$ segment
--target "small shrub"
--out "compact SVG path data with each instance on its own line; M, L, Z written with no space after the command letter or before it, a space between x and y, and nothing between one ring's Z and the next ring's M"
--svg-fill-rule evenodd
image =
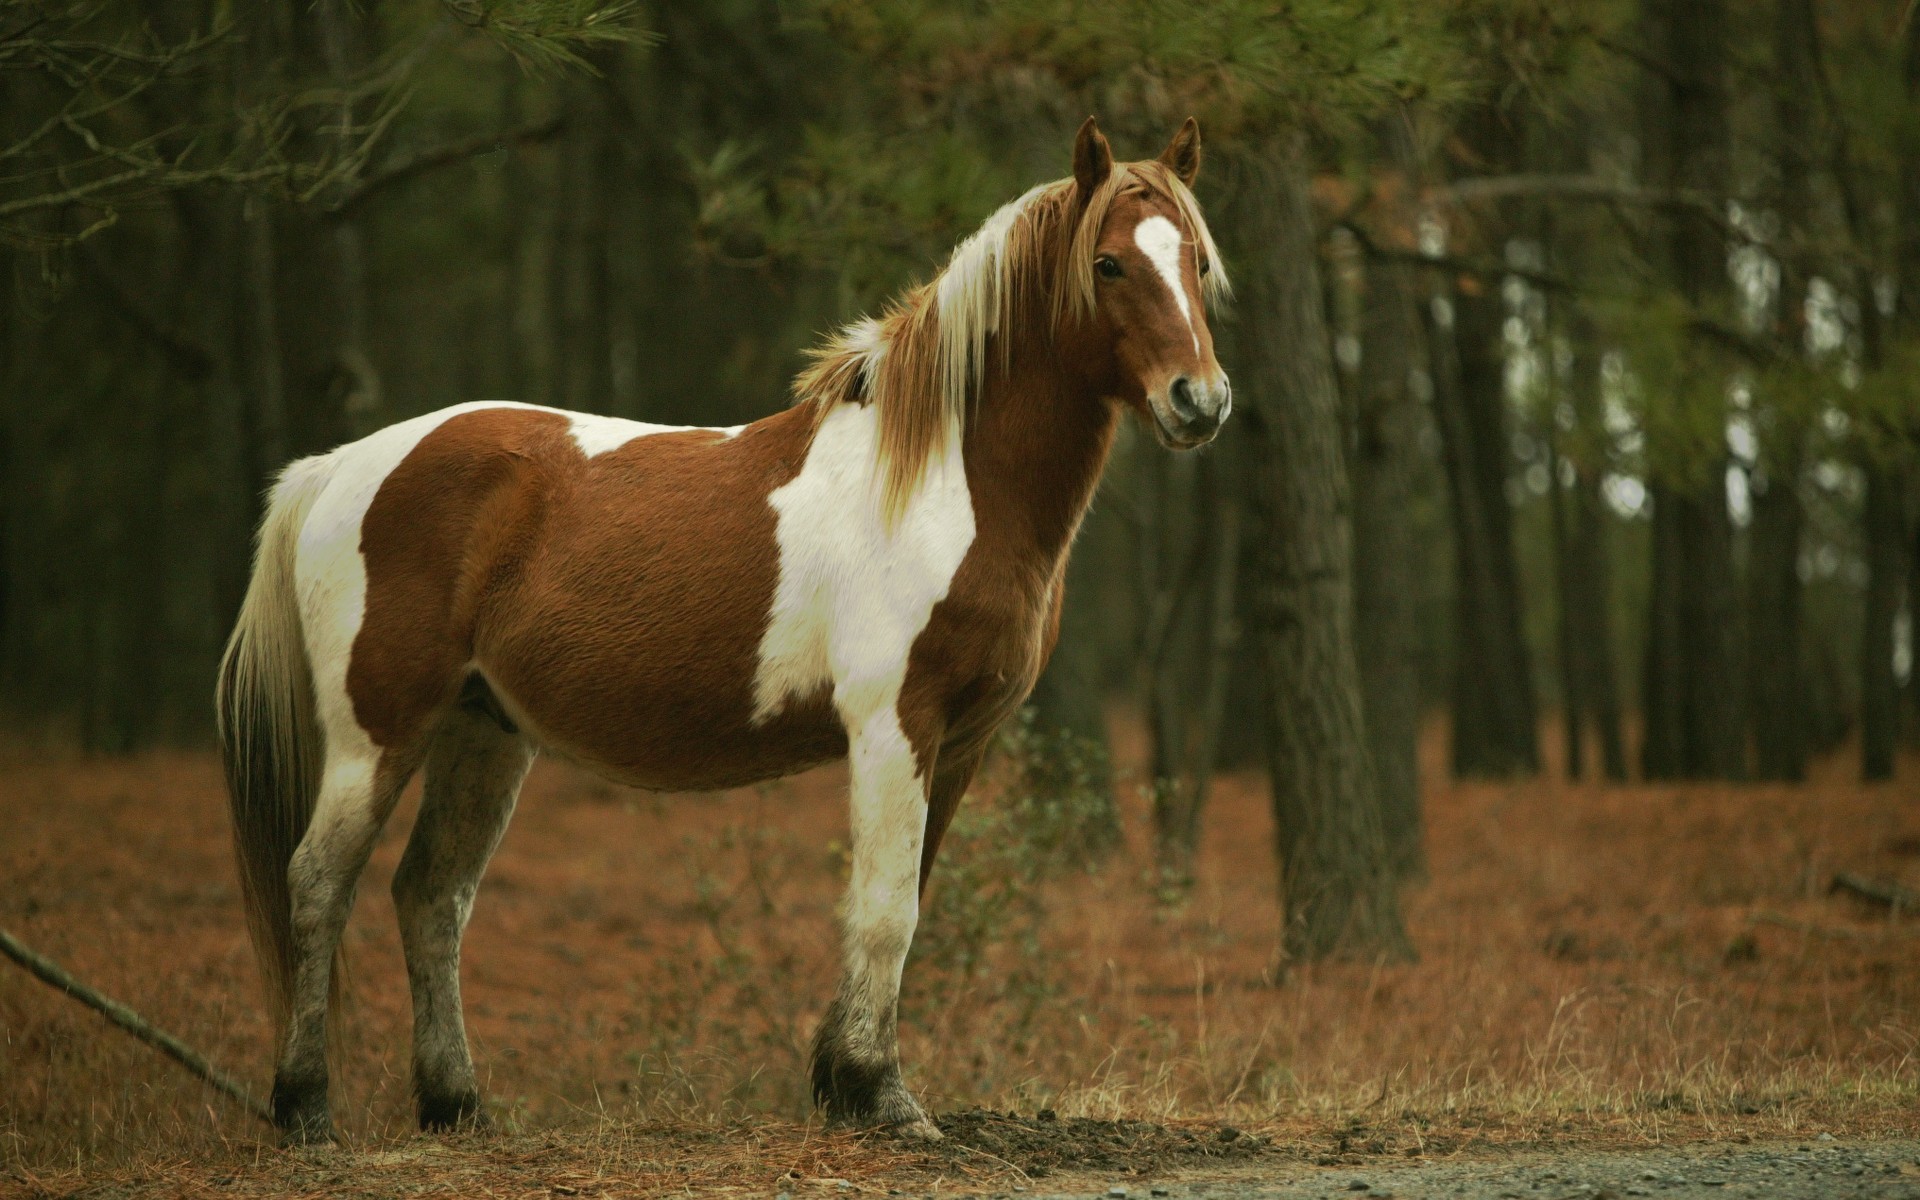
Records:
M968 994L977 1003L1013 1003L1008 1030L1017 1038L1029 1030L1042 1004L1059 990L1042 940L1046 911L1042 884L1058 875L1095 869L1117 839L1117 825L1102 748L1067 731L1037 731L1030 708L1003 729L994 755L947 832L922 913L907 980L909 1013L925 1011L919 1000Z

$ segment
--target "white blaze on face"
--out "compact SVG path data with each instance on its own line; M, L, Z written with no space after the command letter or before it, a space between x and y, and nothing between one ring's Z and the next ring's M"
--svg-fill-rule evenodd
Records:
M1197 354L1199 348L1190 302L1181 278L1182 237L1177 226L1166 217L1156 215L1143 220L1136 226L1134 237L1136 243L1171 291L1189 327Z

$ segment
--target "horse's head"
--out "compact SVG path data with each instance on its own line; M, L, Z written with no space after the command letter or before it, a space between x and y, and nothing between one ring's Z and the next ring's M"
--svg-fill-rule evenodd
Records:
M1091 271L1092 307L1085 364L1113 397L1148 420L1160 442L1172 448L1193 448L1212 440L1232 409L1230 382L1216 360L1204 301L1224 294L1227 281L1190 190L1200 165L1200 137L1196 122L1189 118L1156 161L1128 164L1117 172L1108 143L1091 117L1080 128L1074 151L1075 185L1086 219L1072 242L1070 272Z

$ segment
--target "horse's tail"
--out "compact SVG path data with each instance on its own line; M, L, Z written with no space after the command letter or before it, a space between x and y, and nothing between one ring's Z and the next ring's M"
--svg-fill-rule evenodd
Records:
M277 1038L288 1018L295 965L288 872L291 859L309 824L316 802L324 751L295 585L295 560L300 532L314 501L330 475L331 460L324 456L298 460L281 473L260 526L252 575L218 674L216 711L241 883L250 932Z

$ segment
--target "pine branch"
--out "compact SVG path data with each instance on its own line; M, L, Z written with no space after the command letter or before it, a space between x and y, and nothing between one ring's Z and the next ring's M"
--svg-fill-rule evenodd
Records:
M444 7L458 23L489 35L528 69L576 68L597 75L599 70L583 54L588 51L622 45L645 46L657 40L656 34L637 25L639 5L629 0L459 0L441 0Z

